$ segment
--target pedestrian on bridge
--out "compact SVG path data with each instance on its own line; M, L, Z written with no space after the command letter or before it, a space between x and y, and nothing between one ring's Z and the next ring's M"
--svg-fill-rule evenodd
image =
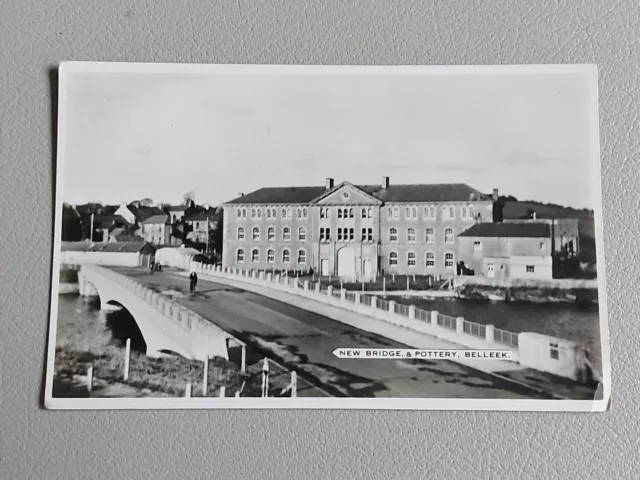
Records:
M192 272L189 277L190 279L190 293L193 294L195 290L196 285L198 280L198 278L195 272Z

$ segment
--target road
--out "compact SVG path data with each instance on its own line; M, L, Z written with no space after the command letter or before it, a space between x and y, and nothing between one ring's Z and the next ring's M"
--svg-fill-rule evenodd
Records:
M145 269L135 268L113 268L132 277L150 288L174 299L245 342L258 348L260 352L291 368L295 368L300 376L335 396L358 397L425 398L539 398L523 392L517 393L504 384L473 369L445 360L391 360L339 359L331 353L337 348L408 348L392 340L352 327L315 313L247 291L200 279L195 293L191 296L187 278L168 271L151 274Z

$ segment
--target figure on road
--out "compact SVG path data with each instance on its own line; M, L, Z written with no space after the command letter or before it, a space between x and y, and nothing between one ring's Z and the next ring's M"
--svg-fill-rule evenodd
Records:
M189 277L190 279L190 292L193 294L195 290L196 285L198 280L197 276L195 272L192 272Z

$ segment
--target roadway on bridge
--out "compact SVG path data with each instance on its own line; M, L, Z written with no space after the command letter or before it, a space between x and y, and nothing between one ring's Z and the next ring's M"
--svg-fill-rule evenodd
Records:
M472 369L446 360L427 360L421 361L391 360L339 359L331 353L337 348L406 348L406 346L380 336L358 329L306 310L253 293L210 281L199 280L195 294L189 294L188 278L169 271L150 274L146 269L114 267L113 269L133 277L139 282L179 302L249 344L256 346L273 358L296 369L302 376L336 396L414 398L532 398L532 396L517 393Z

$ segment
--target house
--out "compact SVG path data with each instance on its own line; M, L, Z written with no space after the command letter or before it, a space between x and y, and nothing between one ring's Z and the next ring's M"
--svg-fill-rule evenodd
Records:
M186 238L193 243L206 244L210 239L210 235L214 232L218 225L221 214L218 210L209 208L200 212L195 213L186 218L185 221L188 226L188 232Z
M114 215L121 215L129 224L140 226L144 221L153 216L165 213L162 209L149 206L140 205L140 202L134 202L127 205L126 202L122 202Z
M145 241L154 245L171 245L171 233L172 233L169 215L164 213L162 214L152 216L142 222L142 236Z
M551 279L553 275L552 247L551 226L545 222L534 223L526 222L520 223L516 222L510 223L480 223L472 226L458 235L457 250L457 256L460 273L499 279Z
M456 235L478 222L491 222L493 218L493 205L498 195L497 189L489 196L465 184L432 184L392 185L388 176L383 178L379 185L355 185L345 181L335 186L333 178L327 178L324 186L263 188L223 204L223 266L250 269L272 269L314 270L326 275L356 278L372 278L385 273L453 276L455 272Z
M170 216L170 220L173 225L180 222L185 218L191 215L196 212L195 202L191 201L187 205L167 206L166 209L167 212Z
M72 206L63 203L62 216L62 241L79 241L83 239L82 219L77 210Z

